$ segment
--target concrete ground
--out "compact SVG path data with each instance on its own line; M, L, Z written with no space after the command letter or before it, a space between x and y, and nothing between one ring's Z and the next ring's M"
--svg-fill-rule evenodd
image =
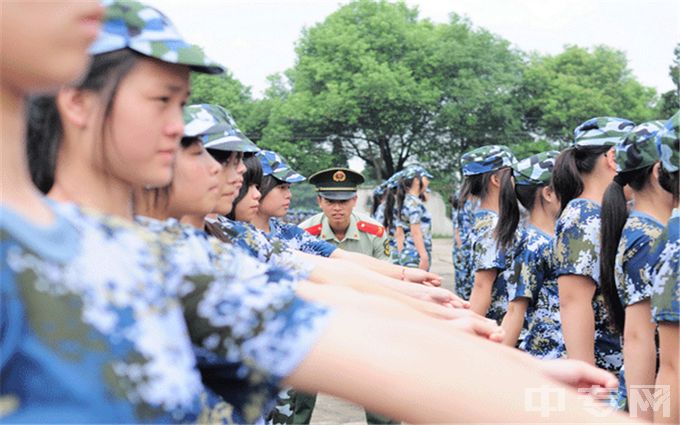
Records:
M315 425L358 424L366 424L363 408L342 400L323 394L319 394L317 400L311 423ZM452 239L449 238L433 239L433 258L432 271L442 276L442 286L452 290L453 288L453 277L454 275L451 254L452 244Z

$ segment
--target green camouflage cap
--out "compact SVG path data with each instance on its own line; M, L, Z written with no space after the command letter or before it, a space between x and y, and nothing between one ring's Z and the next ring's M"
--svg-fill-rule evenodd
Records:
M226 109L218 105L206 104L197 104L184 107L184 137L193 137L198 138L203 142L205 149L210 149L226 151L249 152L256 152L261 150L238 129L234 120Z
M656 133L663 128L663 121L658 120L643 123L637 126L630 131L622 142L616 145L616 154L617 172L624 172L636 170L656 163L659 159L656 143Z
M464 154L461 160L461 164L464 176L468 176L482 174L495 171L505 167L511 167L517 161L510 149L505 146L499 145L488 145L473 150Z
M288 183L296 183L304 181L306 178L292 169L282 157L273 151L265 150L261 150L255 154L260 160L264 176L270 175L281 181Z
M106 13L99 36L91 46L89 52L93 55L106 53L128 48L140 54L173 64L187 65L194 71L211 74L219 74L224 72L224 68L208 58L200 47L187 42L181 37L168 18L156 9L135 1L123 0L105 1Z
M549 151L537 154L524 159L516 163L513 167L514 176L516 185L549 185L556 158L560 153L557 151Z
M671 173L677 172L680 168L680 111L679 111L665 123L664 128L657 133L656 142L658 152L664 169Z
M621 142L628 133L632 130L635 125L632 121L615 117L597 117L588 120L577 127L574 131L574 146L581 147L592 146L590 147L607 146L613 146Z

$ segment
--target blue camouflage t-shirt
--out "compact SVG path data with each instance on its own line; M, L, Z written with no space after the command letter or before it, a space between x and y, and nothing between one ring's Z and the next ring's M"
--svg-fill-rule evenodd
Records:
M526 317L527 325L527 331L520 347L533 356L545 359L552 359L564 357L566 353L561 326L559 310L559 298L554 266L553 249L553 237L547 234L533 225L528 225L524 230L516 246L516 251L511 265L505 272L507 282L509 302L521 297L529 299Z
M661 236L657 239L658 243L654 247L652 255L654 265L652 271L652 279L653 283L651 296L652 316L656 322L680 322L680 277L679 273L680 265L680 210L676 208Z
M428 254L428 259L431 266L432 238L432 223L431 216L424 204L418 197L411 194L407 194L404 199L403 205L400 213L399 224L404 232L404 245L399 256L401 266L417 267L419 263L420 259L411 231L411 225L420 225L425 249Z
M289 249L297 250L314 255L319 255L325 257L329 257L338 247L328 242L315 237L296 225L285 223L273 217L269 219L270 232L268 237L282 240L286 242Z
M1 215L2 279L0 283L3 302L1 344L2 399L11 401L3 420L10 422L195 422L218 405L206 400L213 392L206 392L197 368L195 349L202 349L207 361L212 361L214 375L239 382L249 392L252 384L274 387L301 362L323 328L328 310L299 300L285 284L279 292L266 283L285 276L272 268L249 265L232 256L230 272L215 272L213 265L193 259L194 254L178 251L173 242L125 220L68 205L54 205L57 219L54 226L41 229L4 208ZM248 422L258 418L245 410L241 416L226 412L218 420L241 418ZM302 347L278 343L279 337L302 342ZM211 388L217 394L221 388L217 385Z
M600 269L599 271L601 212L600 205L592 201L581 198L576 198L569 202L561 214L556 224L554 251L557 278L564 275L577 275L591 278L597 287L592 302L592 307L594 312L595 334L595 360L597 366L610 371L618 371L622 365L621 339L619 334L611 325L599 286Z

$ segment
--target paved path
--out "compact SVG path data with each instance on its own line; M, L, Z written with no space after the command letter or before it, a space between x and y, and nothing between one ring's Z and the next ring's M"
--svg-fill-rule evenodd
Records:
M314 425L357 424L366 424L365 419L364 412L362 408L346 401L323 394L319 394L313 414L311 422ZM453 270L451 254L452 240L448 239L433 239L433 258L432 271L441 275L443 279L443 286L449 289L453 289Z

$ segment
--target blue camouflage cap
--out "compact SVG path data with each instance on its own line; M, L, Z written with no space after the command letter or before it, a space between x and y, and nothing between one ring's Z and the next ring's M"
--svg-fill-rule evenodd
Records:
M219 74L224 72L224 68L208 58L200 47L186 42L180 35L168 18L156 9L135 1L125 0L105 1L106 12L98 38L91 46L89 52L93 55L106 53L128 48L140 54L166 62L188 66L194 71L211 74Z
M395 189L397 188L402 177L404 173L404 170L400 170L392 175L385 183L387 188L390 189Z
M464 176L468 176L482 174L495 171L505 167L510 167L517 161L510 149L505 146L499 145L487 145L468 152L461 157L461 164Z
M529 157L517 162L513 167L513 173L516 185L549 185L556 158L559 154L559 151L547 151Z
M387 187L387 181L384 181L379 185L374 188L373 193L374 196L381 197L386 193Z
M292 169L282 157L273 151L265 150L261 150L255 154L260 160L264 176L270 175L283 182L288 183L296 183L304 181L306 178Z
M633 128L626 136L622 142L616 145L616 154L617 172L625 172L635 170L652 165L659 160L659 156L656 145L656 133L663 128L663 121L650 121L641 124Z
M238 129L234 120L226 109L218 105L206 104L197 104L184 107L184 137L195 137L200 139L206 149L210 149L226 151L247 152L256 152L261 150Z
M421 177L423 176L432 179L433 177L425 168L419 165L411 165L404 169L401 177L407 179L411 179L415 177Z
M624 138L634 127L635 123L626 119L614 117L598 117L587 120L574 129L574 141L573 145L577 147L584 147L613 146L621 142Z
M665 123L664 128L657 133L656 142L658 152L664 169L668 172L672 173L677 172L680 168L680 110Z

